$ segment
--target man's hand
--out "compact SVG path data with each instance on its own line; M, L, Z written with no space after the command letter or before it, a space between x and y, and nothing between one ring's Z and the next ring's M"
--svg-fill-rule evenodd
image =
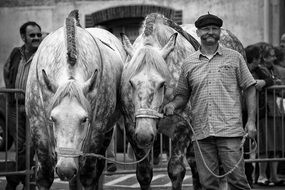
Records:
M247 121L245 128L245 131L249 134L247 135L251 138L254 138L256 136L257 130L256 132L256 127L255 122L251 121Z
M264 86L266 85L265 80L256 80L256 85L255 86L258 91L261 91Z
M174 113L175 108L174 103L170 102L171 103L166 104L163 109L163 111L166 116L171 115L175 114Z

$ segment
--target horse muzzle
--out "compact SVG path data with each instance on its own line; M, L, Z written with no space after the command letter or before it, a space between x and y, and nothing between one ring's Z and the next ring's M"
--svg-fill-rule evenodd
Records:
M78 169L78 163L77 165L75 159L79 159L77 158L60 158L57 163L55 169L57 174L61 180L65 181L69 181L74 177L77 175Z
M137 145L141 148L149 148L152 146L155 139L156 133L157 133L156 126L157 121L153 119L147 118L140 118L136 120L135 139L137 143Z

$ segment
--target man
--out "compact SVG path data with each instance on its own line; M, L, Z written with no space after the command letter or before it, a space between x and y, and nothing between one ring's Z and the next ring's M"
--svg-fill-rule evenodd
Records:
M42 39L41 28L36 22L27 22L20 27L20 33L21 37L25 44L21 47L14 48L7 61L4 67L4 77L6 88L14 88L21 89L25 91L26 87L26 84L30 66L34 55ZM25 145L26 137L26 122L25 105L24 101L25 99L24 95L19 96L18 128L18 134L16 132L16 103L14 99L9 99L9 106L8 121L9 129L8 133L12 136L15 143L16 143L16 138L18 141L18 155L17 159L18 163L18 170L24 170L26 161L25 157L26 143ZM7 176L7 181L6 190L15 190L19 183L21 182L25 185L25 176ZM31 162L34 154L32 149L31 152ZM18 139L15 137L18 135Z
M241 54L233 50L220 46L218 42L220 38L221 28L223 21L218 17L211 14L207 14L198 18L194 25L197 27L197 34L201 40L201 44L200 48L186 59L183 65L177 87L175 91L175 97L173 101L164 106L164 112L167 116L173 114L175 109L182 109L190 99L192 114L192 123L195 133L193 138L198 140L206 164L215 174L219 175L219 165L223 166L223 171L227 172L233 168L243 156L240 147L244 132L242 123L241 90L243 90L246 94L248 118L245 129L250 138L256 136L256 128L255 124L256 118L256 96L255 81L250 73L246 64ZM219 179L213 175L208 171L198 150L196 141L194 145L195 156L200 179L203 189L212 190L219 190ZM245 190L250 188L245 175L244 168L244 159L238 165L236 169L227 176L228 183L231 189L236 189Z

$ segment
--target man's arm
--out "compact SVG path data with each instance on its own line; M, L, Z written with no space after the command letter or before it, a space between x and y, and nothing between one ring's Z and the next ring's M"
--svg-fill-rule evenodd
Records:
M246 132L248 132L249 137L254 138L256 135L256 89L254 85L252 85L245 90L246 103L248 115L248 119L245 128Z
M21 57L20 48L14 48L8 58L4 65L3 70L3 75L6 88L14 88L15 78L17 73L18 67Z
M185 97L181 95L176 95L173 101L165 105L164 109L163 110L166 115L173 115L175 110L184 108L186 105L188 101L188 97Z

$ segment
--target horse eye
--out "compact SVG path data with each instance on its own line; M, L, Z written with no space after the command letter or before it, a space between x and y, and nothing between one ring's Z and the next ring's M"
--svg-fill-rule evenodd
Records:
M84 117L81 121L81 123L83 123L87 122L88 118L89 117Z
M165 86L165 81L164 81L159 84L159 88L161 88Z

